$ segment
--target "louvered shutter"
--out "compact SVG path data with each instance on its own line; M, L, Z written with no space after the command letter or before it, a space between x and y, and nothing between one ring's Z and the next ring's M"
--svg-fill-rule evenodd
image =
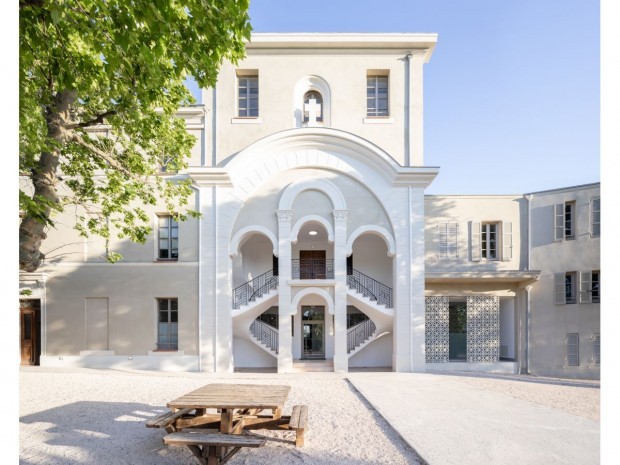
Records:
M592 273L588 271L582 271L580 272L579 303L592 303Z
M481 261L481 222L471 221L471 261Z
M555 241L560 241L564 239L564 204L556 204L555 207L554 223L555 237Z
M448 242L447 233L447 223L439 223L437 226L438 253L439 259L446 259L447 257Z
M448 251L447 249L448 258L454 260L458 259L458 223L454 222L448 222L447 225L447 243Z
M600 365L600 333L594 333L593 336L593 360L595 365Z
M556 273L554 276L554 304L559 305L566 304L566 290L565 277L566 277L565 273Z
M579 366L579 333L568 333L567 336L567 362L568 366Z
M600 237L600 197L596 197L591 199L590 205L591 209L591 237Z
M512 258L512 223L504 221L502 224L502 249L503 247L502 260L505 261L510 261Z

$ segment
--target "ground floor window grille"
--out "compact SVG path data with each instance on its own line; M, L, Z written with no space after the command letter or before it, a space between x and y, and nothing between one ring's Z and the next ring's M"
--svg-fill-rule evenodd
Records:
M567 362L568 366L579 366L579 333L568 333L567 336Z
M160 350L178 350L178 298L165 298L163 299L158 299L158 333L157 348Z

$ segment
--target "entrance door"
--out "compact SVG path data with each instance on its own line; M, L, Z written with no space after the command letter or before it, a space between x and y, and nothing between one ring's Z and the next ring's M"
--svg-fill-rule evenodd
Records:
M20 337L21 359L21 365L38 365L40 354L40 305L39 301L34 301L22 300L20 303Z
M325 359L324 328L324 306L302 306L302 359Z
M313 250L300 250L300 279L326 279L326 250L321 250L317 251Z

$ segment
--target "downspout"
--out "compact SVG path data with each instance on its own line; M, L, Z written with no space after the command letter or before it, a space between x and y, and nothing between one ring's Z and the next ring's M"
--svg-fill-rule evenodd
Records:
M530 359L529 342L530 338L531 294L530 292L531 286L529 285L525 287L526 293L526 328L525 335L525 373L529 375ZM526 268L529 272L531 268L531 199L533 198L533 194L526 194L525 197L527 201L527 257Z
M406 60L406 73L405 102L406 100L405 109L405 135L404 166L410 166L411 148L411 57L414 55L410 52L405 56Z

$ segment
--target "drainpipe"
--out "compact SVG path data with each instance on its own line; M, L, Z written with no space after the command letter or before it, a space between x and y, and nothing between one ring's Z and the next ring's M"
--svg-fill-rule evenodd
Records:
M530 359L529 342L530 338L531 302L531 285L525 286L526 294L526 305L525 348L525 373L529 375ZM525 197L527 201L527 253L526 270L530 272L531 266L531 199L533 198L533 194L526 194Z
M406 59L406 75L405 102L406 100L405 109L405 147L404 166L410 166L411 154L411 85L411 59L413 55L410 51L405 57Z

